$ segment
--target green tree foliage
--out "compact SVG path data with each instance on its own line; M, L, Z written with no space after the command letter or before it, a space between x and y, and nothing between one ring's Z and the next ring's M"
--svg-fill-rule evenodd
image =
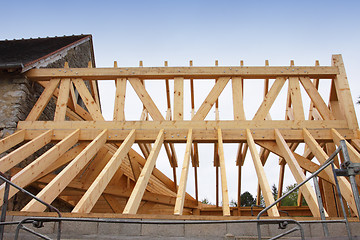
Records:
M278 190L275 184L273 184L271 188L272 190L272 194L274 198L275 202L277 200Z
M255 199L252 195L252 194L247 191L242 194L241 195L241 205L242 207L246 206L250 206L256 204L256 200Z
M206 197L202 200L200 201L204 204L212 205L212 204Z
M295 191L281 201L281 205L284 206L296 206L297 204L298 194L298 190ZM286 187L286 191L282 194L285 194L292 190L292 189L296 187L297 184L293 184Z

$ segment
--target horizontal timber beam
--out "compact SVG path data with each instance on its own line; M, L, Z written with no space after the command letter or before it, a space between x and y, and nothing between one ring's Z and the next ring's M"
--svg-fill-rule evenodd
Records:
M85 80L114 80L118 78L127 78L158 79L173 79L176 77L182 77L186 79L216 79L220 77L240 77L244 79L272 79L278 77L300 76L321 79L333 79L339 72L337 67L332 67L328 66L322 67L319 66L315 67L304 66L292 67L287 66L277 67L238 67L230 66L228 67L149 67L115 68L58 68L48 69L44 68L40 69L31 69L25 74L28 78L35 81L46 80L53 78L81 78Z
M254 140L276 140L272 130L274 125L278 127L285 140L291 142L303 142L303 135L302 128L297 128L288 123L296 121L277 121L272 123L263 119L262 121L182 121L178 122L164 121L120 122L111 122L99 121L95 122L73 121L67 121L60 123L35 121L33 122L27 121L19 122L18 127L20 129L26 130L25 136L25 140L31 140L38 136L49 129L53 130L52 141L59 141L76 129L81 129L79 140L88 141L94 139L103 129L108 129L108 137L107 141L123 141L132 129L136 129L136 142L154 142L158 133L158 128L164 128L164 142L185 143L188 129L193 128L193 132L194 142L217 142L217 135L216 128L222 127L223 140L225 143L246 142L246 136L245 129L248 125L252 133ZM338 124L336 127L337 131L348 140L357 138L357 132L352 130L346 129L345 124L341 121L299 121L303 123L296 126L305 125L315 139L320 142L329 142L333 140L330 129L325 129L321 126Z

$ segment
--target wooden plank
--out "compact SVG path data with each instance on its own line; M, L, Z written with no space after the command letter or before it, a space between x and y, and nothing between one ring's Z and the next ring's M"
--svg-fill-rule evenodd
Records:
M82 182L88 182L92 183L95 180L102 170L106 165L113 155L113 153L109 151L106 147L102 147L96 154L86 167L86 171L82 171L78 177L80 177Z
M85 105L92 117L94 121L103 121L104 119L101 113L101 111L99 107L93 98L86 86L83 80L84 79L76 78L71 80L73 82L83 101Z
M189 129L187 137L187 141L186 146L184 158L180 181L178 190L176 200L174 211L174 215L182 215L183 211L185 197L188 174L190 162L190 158L192 143L192 129Z
M104 194L102 195L106 201L110 206L114 213L122 213L122 212L124 208L125 207L121 204L120 203L117 198L112 195L108 194Z
M338 67L324 66L291 67L287 66L274 67L272 66L257 67L234 66L226 67L192 67L149 67L115 68L72 68L64 70L63 68L43 69L32 69L26 72L25 74L29 79L34 81L51 79L55 76L62 78L81 78L85 80L114 80L117 78L132 78L157 79L174 79L174 77L184 77L184 79L216 79L222 77L241 77L247 79L272 79L277 77L298 76L306 76L310 78L329 79L333 78L339 71Z
M60 79L51 79L48 84L31 110L26 119L26 121L35 121L38 119L50 100L52 96L60 81Z
M317 109L320 114L324 120L329 120L334 119L327 106L321 96L317 90L314 85L309 78L301 77L300 76L300 81L308 94L312 101L312 102Z
M80 200L72 211L73 212L89 213L90 212L108 184L120 166L124 158L128 153L135 140L135 130L132 130L130 133L115 153L95 180Z
M65 188L72 180L83 168L93 157L105 143L107 138L107 129L105 129L72 161L44 188L36 196L46 202L51 203ZM46 207L33 199L21 210L23 211L45 211Z
M279 180L278 187L277 199L278 199L282 196L283 188L284 179L285 169L285 164L280 164ZM281 205L281 201L277 203L277 206L280 207Z
M130 157L129 153L127 156L133 173L135 182L137 181L141 173L141 168L140 170L139 164L134 157L135 156Z
M232 78L232 90L233 104L233 108L234 120L244 120L246 119L244 110L243 101L243 92L242 79L240 78L235 78Z
M229 202L228 189L227 185L226 172L225 163L224 152L222 134L221 129L218 129L218 150L220 167L221 177L222 198L222 202L223 216L229 216L231 215L230 211Z
M78 104L77 103L78 98L77 97L76 95L74 86L72 82L70 82L70 95L69 102L67 103L69 108L70 108L75 111L76 111L76 108Z
M227 84L230 79L231 78L223 77L221 79L220 77L200 107L195 115L192 120L194 121L199 120L204 120L209 112L213 105L216 101Z
M77 103L77 99L75 95L75 92L73 84L71 82L70 87L71 101L68 101L68 108L66 109L67 115L69 118L73 119L82 118L79 120L85 120L89 121L93 120L89 113L79 105ZM53 92L53 96L54 96L57 98L59 94L59 90L58 88ZM47 85L47 82L41 81L43 82L38 82L44 87L48 86Z
M319 165L300 155L296 153L293 153L293 154L301 168L307 171L312 173L319 169ZM284 157L281 151L277 145L276 142L270 141L255 141L257 144L269 150L280 157ZM325 172L321 172L317 175L328 182L332 182L328 176ZM286 162L282 163L280 164L286 164L284 163Z
M0 172L4 173L37 151L43 147L51 141L52 134L52 130L49 130L35 138L29 142L18 148L0 159Z
M173 206L175 205L176 197L172 197L164 195L151 192L145 192L143 198L144 201L148 201L158 203L164 204L169 206ZM131 189L117 185L113 185L109 184L107 188L104 191L105 194L110 194L119 197L123 197L128 198L131 194ZM80 190L83 192L87 190L90 186L90 183L87 182L85 183L78 181L75 178L68 186L68 188L71 188ZM197 206L197 202L193 200L186 199L184 205L185 208L196 208ZM38 180L38 182L47 184L56 176L52 175L50 175Z
M182 138L184 139L187 133L187 129L192 128L195 130L199 130L208 131L215 128L220 128L225 131L229 130L233 131L248 128L253 130L270 129L278 128L282 131L296 129L301 130L302 128L323 130L334 128L338 129L340 131L343 129L347 129L347 123L342 120L326 120L318 121L296 120L292 121L282 120L274 120L270 121L264 120L247 120L243 121L178 121L174 122L168 121L126 121L122 122L104 121L65 121L60 124L49 121L36 121L32 122L28 121L20 121L18 124L18 129L30 129L28 130L37 129L79 129L77 128L86 129L102 129L106 128L111 129L121 129L154 130L167 129L167 133L170 130L182 131L181 134L185 134ZM172 137L177 139L177 133ZM202 138L207 138L204 134ZM201 138L202 137L197 137L199 141Z
M321 147L312 136L308 130L304 129L304 140L305 142L309 147L321 165L322 164L329 158L329 157ZM350 183L343 177L338 177L339 186L340 186L342 195L345 199L352 210L353 210L355 214L357 211L352 192ZM323 170L326 172L330 179L333 184L335 184L335 181L333 176L333 172L331 167L328 167Z
M60 83L58 99L57 100L54 118L54 121L65 121L65 118L68 100L69 100L70 86L70 79L62 79Z
M138 209L146 187L150 177L155 165L157 157L159 153L162 144L164 140L164 130L160 130L156 141L146 162L137 182L127 203L123 212L123 214L136 214L136 213Z
M165 80L166 90L167 105L166 120L170 120L172 119L171 112L171 107L170 92L169 80L167 79Z
M304 112L301 95L300 89L299 78L295 77L290 77L289 80L289 86L291 97L293 108L294 119L297 120L305 120Z
M238 214L241 215L240 206L241 208L241 181L242 177L241 179L242 173L242 166L240 165L238 165L238 183L237 196L237 200Z
M153 119L159 121L165 120L155 104L146 90L144 85L141 83L140 79L136 78L129 78L129 81L135 91L143 104Z
M2 153L6 151L20 143L24 141L25 137L25 130L20 130L8 136L3 139L0 140L0 153Z
M346 74L344 65L343 60L341 55L333 55L332 58L332 66L334 66L338 68L339 74L334 78L334 82L336 89L337 95L339 99L340 103L342 109L349 126L349 128L354 129L358 129L359 127L352 98L350 89Z
M57 159L53 164L48 167L39 175L38 175L36 179L37 179L41 178L50 173L56 170L65 165L75 158L78 154L80 154L82 150L86 147L88 143L87 142L83 142L78 145L74 147L69 150L64 154Z
M171 157L172 167L175 168L173 167L178 167L177 157L174 145L173 143L169 143L170 148L171 152L172 159ZM166 145L165 143L164 145Z
M264 120L269 112L269 111L275 100L282 88L285 82L285 78L280 77L276 79L272 86L270 90L266 95L266 96L263 101L256 113L253 119L254 120Z
M120 79L116 79L116 93L115 98L114 111L113 120L116 121L125 121L125 115L124 111L125 103L126 85L127 81L125 78L118 78Z
M77 143L80 134L80 130L76 130L43 154L32 162L11 178L12 182L21 187L25 187L33 181L44 171L60 157L69 149ZM11 188L9 194L9 199L19 191L15 188ZM3 196L4 188L4 183L0 188L0 200Z
M332 134L334 143L339 147L340 146L340 142L341 140L345 140L346 145L348 150L349 156L352 162L355 162L360 163L360 153L347 141L346 141L344 137L340 135L340 133L335 129L331 129Z
M158 179L160 181L169 189L175 193L176 193L177 190L176 189L174 186L174 182L170 179L168 177L155 167L153 170L152 175ZM135 151L131 149L129 152L129 156L132 158L133 158L143 167L146 163L147 160L143 158Z
M183 120L183 116L184 92L184 79L181 77L177 77L175 78L174 79L174 115L173 119L176 121L179 120Z
M288 165L297 183L298 184L299 184L305 180L306 178L299 165L294 155L283 138L281 134L278 129L275 129L276 142L279 148L282 153L284 158ZM312 213L314 217L320 217L320 215L315 193L311 186L309 182L308 182L301 187L304 196ZM327 214L325 211L325 215L327 216Z
M265 171L261 162L260 157L257 151L254 140L252 136L251 132L248 128L246 131L247 139L247 143L249 147L258 179L260 187L262 191L264 199L266 206L268 206L274 203L274 198L271 191L269 183L267 179ZM277 208L276 205L275 206L269 209L267 214L271 217L278 217L280 216Z
M335 196L335 189L333 185L333 184L327 182L322 180L323 179L319 178L319 185L321 186L322 190L322 197L324 204L324 206L328 213L329 217L339 217L337 211L336 201Z

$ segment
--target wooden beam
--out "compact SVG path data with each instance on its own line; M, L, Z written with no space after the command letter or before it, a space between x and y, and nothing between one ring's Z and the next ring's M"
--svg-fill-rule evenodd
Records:
M144 201L148 201L163 204L170 206L174 206L176 201L176 197L169 196L146 191L144 194L143 199ZM131 194L131 189L129 189L125 186L113 185L110 183L104 191L104 194L110 194L119 197L123 197L128 198ZM88 182L81 182L76 179L69 184L67 188L80 190L84 192L92 185ZM194 200L186 199L183 207L190 208L196 208L198 203ZM38 182L48 184L56 176L52 174L38 180Z
M320 166L317 164L296 153L293 152L293 154L301 168L307 171L312 173L319 169ZM276 142L270 141L255 141L257 144L269 150L280 157L284 157L280 149L277 145ZM328 182L332 182L328 176L325 172L321 172L317 175ZM286 162L282 163L280 164L286 164L284 163Z
M93 157L105 143L107 138L107 129L105 129L72 161L44 188L36 196L46 202L51 203L65 188L72 180L85 166ZM21 210L23 211L45 211L46 207L33 199Z
M238 214L241 215L240 206L241 208L241 182L242 170L242 166L240 165L238 165L238 183L237 196L237 200Z
M120 78L116 79L116 93L115 98L114 111L113 120L116 121L125 121L125 115L124 111L125 103L126 85L127 81L125 78Z
M304 129L304 140L316 157L320 164L323 164L329 157L321 147L312 136L308 130ZM338 177L339 186L340 186L342 195L345 199L350 207L354 212L355 213L357 213L357 210L356 205L354 201L354 197L352 191L350 183L343 177ZM327 174L331 180L333 184L335 184L335 180L334 180L332 168L330 166L324 169L324 170Z
M69 79L65 78L67 79L62 79L60 83L58 99L57 100L54 118L54 121L65 121L65 118L68 100L69 100L70 86L70 79Z
M25 137L25 131L27 130L20 130L8 136L3 139L0 140L0 154L6 151L20 143L24 141Z
M187 140L184 158L182 170L180 180L179 186L177 194L176 202L174 210L174 215L182 215L183 211L185 197L188 174L190 162L190 158L192 143L192 129L189 129L188 135L187 136Z
M283 156L289 167L297 183L298 184L299 184L305 180L306 178L299 165L299 164L283 138L279 130L275 129L276 142L283 155ZM314 217L320 217L320 215L315 193L311 186L309 182L308 182L301 187L304 196L312 213ZM326 211L324 215L327 215Z
M150 177L155 165L157 157L159 153L162 144L164 140L164 130L160 130L156 141L146 162L137 182L127 203L123 212L123 214L136 214L136 213L138 209L146 187Z
M134 156L130 157L129 153L127 156L133 173L135 182L137 181L141 173L141 168L140 170L139 164L136 160Z
M299 78L295 77L290 77L289 80L289 89L290 91L293 108L294 119L297 120L305 120L304 112L301 95L300 89Z
M243 101L243 92L242 79L240 78L235 78L232 78L232 90L233 104L233 108L234 120L244 120L246 119L244 110Z
M360 163L360 153L347 141L346 141L344 137L340 135L340 133L335 129L331 129L331 131L333 138L334 143L339 147L340 146L340 142L341 140L345 140L345 144L346 144L351 161L355 162Z
M195 67L143 67L139 68L135 67L131 68L71 68L66 70L62 68L46 69L32 69L26 72L26 76L33 81L46 80L54 77L55 76L61 78L81 78L87 80L114 80L117 78L132 78L155 79L174 79L174 77L183 77L186 79L216 79L222 77L241 77L247 79L272 79L277 77L298 76L306 76L310 78L329 79L333 78L339 71L337 67L324 66L290 67L289 66L273 67L266 66L260 67L230 66L226 67Z
M128 153L135 140L135 130L132 130L130 133L115 153L95 180L80 200L72 211L72 212L85 213L89 213L96 203L106 187L120 166L124 158Z
M4 173L37 151L43 147L51 141L52 134L52 130L49 130L37 137L20 147L0 159L0 172Z
M21 187L25 187L32 182L44 171L50 166L69 149L74 146L77 142L80 134L80 130L77 130L72 133L43 154L32 162L11 178L12 182ZM19 191L15 188L11 188L9 194L9 199ZM0 199L2 199L4 190L4 183L0 188Z
M75 158L77 155L81 153L81 151L89 144L86 142L81 142L76 146L67 151L67 152L58 158L53 164L48 167L38 175L36 179L37 179L41 178L50 173L56 170L65 165Z
M269 111L275 100L282 88L285 82L285 78L281 77L279 78L277 78L273 84L270 90L266 95L266 96L263 101L256 113L253 119L254 120L264 120L266 117Z
M50 100L52 96L60 81L60 79L51 79L48 84L31 110L26 119L26 121L35 121L38 119Z
M278 187L277 199L278 199L282 196L283 188L284 179L285 169L285 164L280 164L279 180ZM277 206L280 207L281 205L281 201L277 203Z
M218 148L219 160L221 176L222 197L222 202L223 216L229 216L231 215L230 211L229 202L228 191L226 175L225 161L224 154L223 142L221 129L218 129Z
M109 194L104 194L102 195L113 211L115 213L122 213L123 209L123 205L119 203L118 199L114 196Z
M300 76L300 81L311 99L313 104L316 108L324 120L329 120L334 119L334 118L330 112L329 109L325 103L321 96L317 90L314 85L309 78L301 77Z
M333 55L332 58L332 66L334 66L338 68L338 73L336 77L334 79L334 83L336 88L336 92L339 99L340 104L350 129L358 129L359 127L357 119L351 94L349 85L346 74L344 65L343 60L341 55Z
M247 143L249 147L252 157L256 172L259 182L260 187L262 191L264 199L266 206L268 206L274 203L274 198L271 191L269 183L266 176L265 171L261 162L260 157L257 151L254 140L252 136L251 132L248 128L246 131L247 139ZM278 217L280 216L276 205L268 210L268 215L271 217Z
M192 120L194 121L199 120L204 120L209 112L213 105L216 101L227 84L230 79L231 78L225 77L221 77L223 78L219 78L210 92L200 107L195 115Z
M274 140L274 134L265 134L266 129L280 128L284 132L285 136L287 131L294 132L293 130L301 131L302 128L306 128L312 130L318 129L321 133L328 133L328 139L331 139L329 128L334 128L340 131L348 133L347 136L355 136L354 131L347 131L347 123L342 120L333 120L311 121L296 120L292 121L282 120L274 120L270 121L264 120L248 120L244 121L178 121L174 122L170 121L126 121L122 122L104 121L66 121L61 123L61 125L50 121L18 122L18 129L38 130L51 129L63 129L74 130L79 128L84 130L93 129L105 129L120 130L122 131L131 129L142 130L150 130L157 131L163 128L167 130L167 136L171 136L168 138L178 139L177 133L186 142L185 138L188 129L193 127L195 135L197 131L204 131L208 133L196 137L197 141L203 140L207 140L209 132L214 132L213 128L220 128L229 133L237 131L245 131L244 128L248 128L252 130L256 130L262 134L269 138L271 135ZM244 135L242 136L237 136L236 139L246 140ZM146 139L141 133L138 134L142 139ZM297 136L297 140L301 141L302 137ZM173 135L169 134L171 130L175 131ZM116 139L115 135L110 137L112 140ZM123 140L126 136L117 139ZM253 138L256 139L256 133Z
M129 78L129 81L135 91L142 102L144 106L147 110L153 119L156 120L160 121L165 120L155 104L146 90L144 85L141 83L140 79L136 78Z
M71 82L70 87L71 101L68 101L67 106L69 107L66 109L66 113L68 117L72 120L81 120L81 121L85 120L89 121L93 120L90 114L84 109L79 105L77 103L77 99L75 95L75 92L73 84ZM59 95L59 90L57 87L53 93L53 95L56 99ZM45 89L49 83L45 81L46 82L42 81L41 80L40 85L42 85Z
M177 77L175 78L174 79L174 115L173 119L176 121L177 120L183 120L183 106L184 98L183 100L184 95L183 91L184 85L184 79L181 77Z
M84 79L76 78L71 80L73 82L83 101L85 105L92 117L94 121L103 121L104 119L101 113L101 111L99 107L93 98L85 84L83 80Z

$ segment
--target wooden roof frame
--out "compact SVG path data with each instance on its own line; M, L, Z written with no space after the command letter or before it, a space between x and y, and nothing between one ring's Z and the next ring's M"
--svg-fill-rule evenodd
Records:
M120 68L116 65L112 68L83 68L31 69L25 74L30 80L40 83L45 89L25 121L19 122L17 132L0 141L0 152L4 152L22 142L29 141L0 160L1 171L15 171L11 179L23 187L33 183L43 188L37 196L50 203L66 189L76 189L86 192L82 198L62 197L74 205L73 213L90 213L98 201L105 199L113 211L128 214L137 214L143 200L171 206L174 215L191 214L201 211L202 206L198 201L197 170L199 166L197 143L214 143L215 148L214 161L218 181L218 167L220 171L222 202L222 216L232 215L229 203L223 143L238 143L239 147L236 164L239 170L238 205L240 207L241 173L246 153L250 150L259 183L266 205L275 202L263 167L271 151L280 157L280 175L278 188L282 190L284 165L288 165L298 184L305 179L304 171L313 172L320 166L310 160L315 157L322 164L341 139L346 139L352 161L360 162L360 146L358 124L341 54L332 56L332 66L295 66L271 67L267 64L263 67L232 66L228 67L192 67L192 61L188 67L164 67L146 67ZM99 101L89 91L83 81L115 80L116 85L115 107L113 121L105 121L102 115ZM263 100L253 119L246 119L243 104L243 79L264 79L264 89ZM167 114L163 116L146 89L144 82L162 78L166 85ZM143 106L143 113L139 121L126 121L125 105L127 81L133 87ZM234 120L220 120L218 100L221 93L231 81ZM272 120L269 111L285 82L289 82L285 120ZM195 112L193 79L216 79L215 84L199 108ZM173 173L173 181L156 169L155 165L161 146L165 147ZM320 217L315 193L310 184L305 184L301 189L301 195L305 198L314 217ZM26 167L17 171L15 165L51 141L58 143ZM38 118L52 97L57 99L54 121L41 122ZM175 169L178 165L175 149L175 143L187 143L179 185ZM190 80L192 119L184 119L184 80ZM190 157L195 171L196 197L191 197L186 191ZM318 79L331 79L331 87L328 105L318 92ZM340 179L344 199L356 214L356 209L348 180ZM305 90L311 100L309 119L305 118L300 86ZM331 208L336 202L328 193L322 192L326 202L327 216L336 216ZM22 211L44 211L43 207L31 200ZM334 184L331 172L326 171L319 175L325 184ZM306 151L302 156L294 152L299 143L305 143ZM280 217L277 205L267 211L270 217ZM215 121L205 121L206 116L215 105ZM170 101L169 79L174 81L174 102ZM76 89L87 108L81 107L74 96ZM130 148L135 142L140 146L143 157ZM77 179L82 170L88 177L85 181ZM126 197L126 204L121 204L114 197ZM67 166L54 176L53 171L62 166ZM0 188L0 203L4 188L3 184ZM99 162L98 167L91 165L91 161ZM116 184L122 184L121 190L116 189ZM276 79L270 87L269 79ZM259 153L256 148L256 144L262 148ZM92 169L90 173L86 172L88 167Z

